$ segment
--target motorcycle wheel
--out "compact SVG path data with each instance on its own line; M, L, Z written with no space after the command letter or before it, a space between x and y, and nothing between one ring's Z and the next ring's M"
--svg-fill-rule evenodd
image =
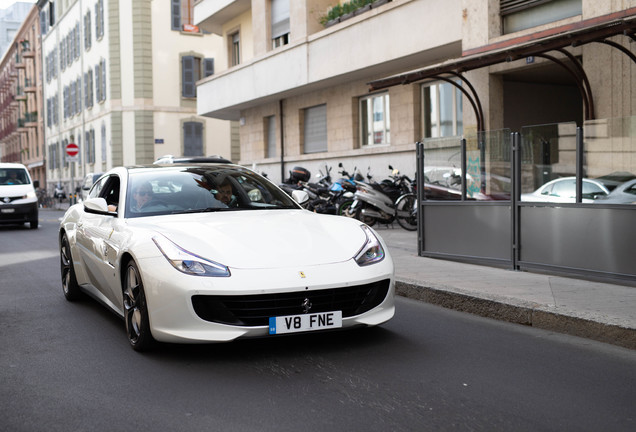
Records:
M407 230L412 231L417 230L417 197L413 194L406 194L397 199L396 206L397 214L396 218L400 226ZM407 216L403 215L407 213Z
M355 215L354 217L369 226L371 226L375 225L376 221L376 219L368 216L363 216L362 211L364 207L366 206L362 205L355 211Z
M353 204L353 200L346 200L348 201L341 202L338 207L337 211L337 215L340 215L350 217L354 217L354 216L349 210L352 204Z

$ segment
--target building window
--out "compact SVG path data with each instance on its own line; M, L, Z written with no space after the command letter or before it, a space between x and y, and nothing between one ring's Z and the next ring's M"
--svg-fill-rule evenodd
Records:
M107 142L106 137L106 127L104 123L102 123L101 128L101 158L102 162L106 162L106 147Z
M549 1L543 0L500 0L500 13L502 20L502 29L504 34L515 32L578 15L582 15L582 0L553 0Z
M94 102L93 99L93 73L92 69L88 69L90 70L84 74L84 87L85 105L87 109L92 107Z
M290 21L289 0L271 0L271 26L272 48L276 48L285 45L289 43Z
M233 66L240 64L240 35L238 31L229 35L229 46L230 56L229 54L230 61L230 65Z
M177 31L183 30L184 26L193 24L193 12L194 0L171 0L171 29Z
M94 129L91 128L91 130L85 132L85 162L91 164L95 163L95 138Z
M327 104L316 106L304 109L303 124L303 152L306 154L312 153L325 152L328 150L327 139Z
M97 102L101 102L106 100L106 68L105 63L107 62L103 58L98 65L94 67L95 71L96 95Z
M184 149L184 156L203 156L203 124L198 122L185 122L183 125Z
M277 156L276 147L276 127L275 116L269 116L264 119L265 132L266 152L266 158L273 158Z
M463 135L463 119L462 96L461 91L453 85L449 83L435 83L422 86L422 114L423 138L432 138Z
M360 115L360 130L361 144L364 146L390 144L390 101L388 92L363 97L360 100L360 105L359 109Z
M90 49L92 44L91 25L91 14L89 10L84 17L84 40L85 50L89 50Z
M183 56L181 61L182 65L182 97L187 98L192 98L196 97L196 82L202 78L214 74L214 58L206 58L202 59L197 56Z
M96 39L101 39L104 34L104 7L103 0L98 0L95 6L95 17Z
M201 58L194 56L182 56L182 97L189 97L191 98L196 97L196 83L201 77Z

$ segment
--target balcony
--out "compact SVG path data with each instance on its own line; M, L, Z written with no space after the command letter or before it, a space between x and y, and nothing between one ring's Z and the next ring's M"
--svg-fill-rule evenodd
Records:
M242 110L352 82L369 80L373 78L437 63L440 59L461 57L462 25L461 1L432 0L425 2L391 2L333 26L314 33L302 40L268 52L265 56L249 59L244 59L244 63L206 78L197 87L197 114L227 120L238 120ZM215 15L201 21L202 27L217 20ZM213 0L205 0L194 7L212 6ZM435 14L430 13L431 8L437 9Z
M15 99L19 101L22 100L26 100L27 98L27 97L22 86L17 86L16 88Z
M35 93L37 90L34 80L29 79L25 79L25 83L24 92L27 93Z
M27 132L26 128L36 128L38 119L37 112L32 112L26 113L24 117L18 119L18 129L22 132Z
M194 23L197 23L200 29L222 36L222 25L227 22L247 11L251 8L251 0L202 0L194 5Z

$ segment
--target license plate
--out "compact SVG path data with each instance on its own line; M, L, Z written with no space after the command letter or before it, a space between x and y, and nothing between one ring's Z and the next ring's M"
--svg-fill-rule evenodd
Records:
M314 331L319 330L342 327L342 311L334 311L330 312L273 317L269 317L269 334L280 334L298 332Z
M13 208L10 208L6 209L1 209L0 212L3 213L14 213L15 211L15 209Z

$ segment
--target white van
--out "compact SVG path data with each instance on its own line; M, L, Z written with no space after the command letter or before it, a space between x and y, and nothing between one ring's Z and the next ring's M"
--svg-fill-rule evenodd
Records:
M38 228L38 202L35 190L39 186L37 180L34 185L27 169L24 165L15 163L0 163L0 223L5 224L14 224L29 223L32 229Z

